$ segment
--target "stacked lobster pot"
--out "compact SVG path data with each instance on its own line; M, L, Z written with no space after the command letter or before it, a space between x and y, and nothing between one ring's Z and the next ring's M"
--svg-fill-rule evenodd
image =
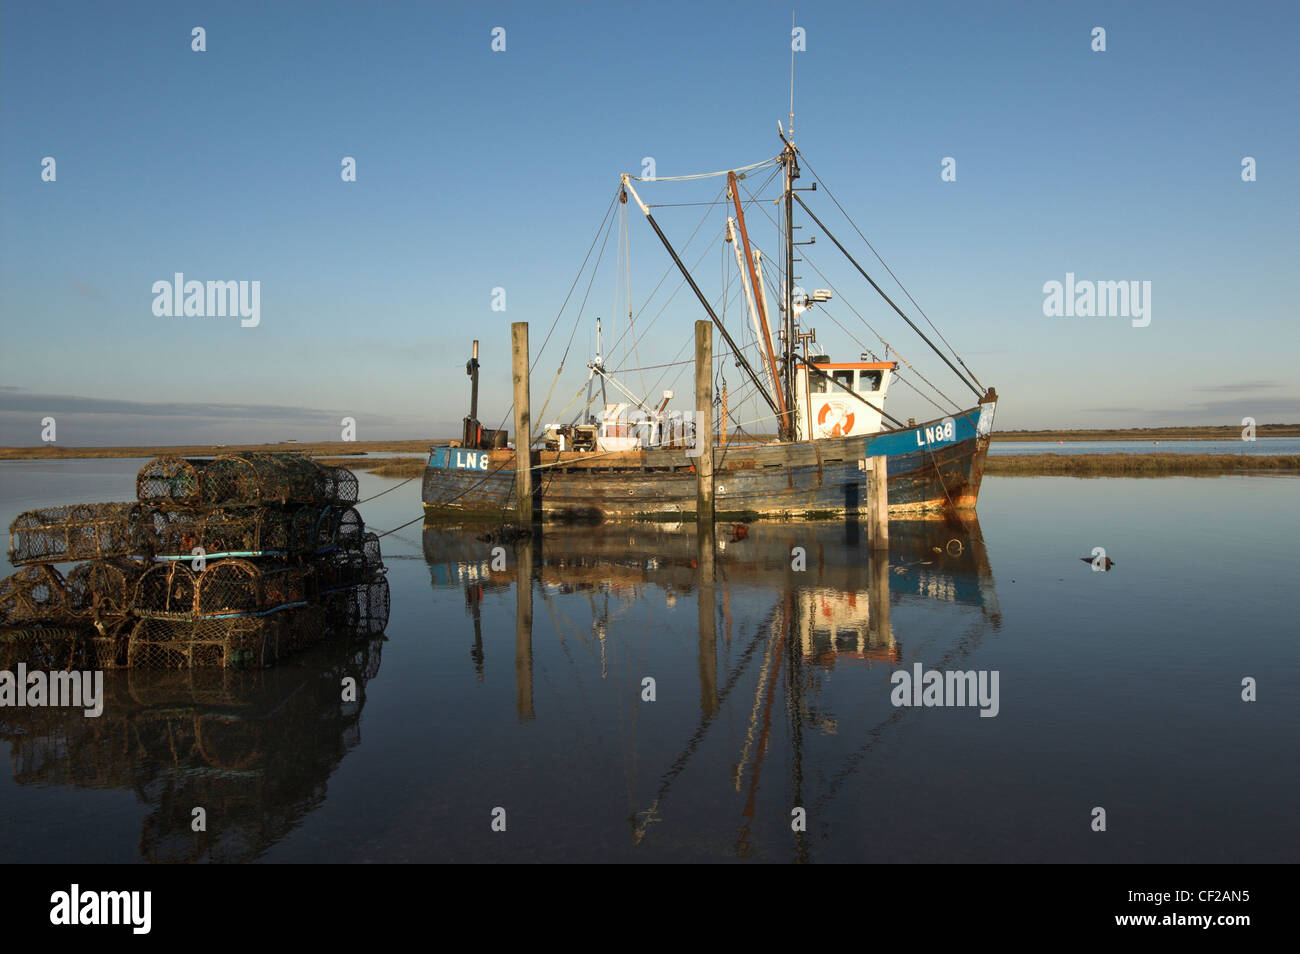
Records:
M136 502L64 506L27 511L15 519L10 528L10 561L21 569L0 583L0 655L46 664L70 665L82 660L100 668L260 668L333 634L369 637L381 633L388 618L389 592L377 536L367 531L356 509L358 486L355 474L293 454L252 454L199 460L165 456L147 462L137 475ZM55 564L77 564L63 577Z

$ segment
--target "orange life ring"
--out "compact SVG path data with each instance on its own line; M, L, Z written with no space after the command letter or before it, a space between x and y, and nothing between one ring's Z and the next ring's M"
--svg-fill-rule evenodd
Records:
M840 437L853 431L854 423L854 415L852 411L848 411L845 415L842 429L839 423L832 428L831 437ZM842 406L836 402L829 402L823 405L819 413L817 422L819 427L825 425L829 410L834 403L837 408L842 410Z

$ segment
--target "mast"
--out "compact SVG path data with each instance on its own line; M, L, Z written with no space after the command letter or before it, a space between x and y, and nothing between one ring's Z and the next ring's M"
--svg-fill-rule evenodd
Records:
M754 296L754 291L748 283L741 282L743 288L755 337L760 342L763 338L763 327L758 316L758 309ZM745 269L743 248L736 234L734 217L727 217L727 236L726 241L732 244L738 268L743 273ZM777 393L782 395L779 373L775 366L774 355L770 348L766 351L759 349L763 369L769 376Z
M775 358L762 290L756 270L755 261L748 235L736 175L733 171L728 173L728 181L736 211L736 217L743 246L744 257L749 279L753 287L753 294L747 298L756 311L758 323L761 329L760 339L763 349L762 356L772 375L773 392L778 399L778 428L782 433L790 429L789 413L787 409L791 404L783 393L775 364Z
M785 168L785 184L784 199L785 203L786 253L784 371L785 379L786 406L797 412L795 390L795 340L794 299L794 228L792 218L794 194L794 181L799 175L796 154L793 144L782 135L785 146L783 157ZM797 435L797 428L793 417L784 424L782 437L786 440L794 440Z

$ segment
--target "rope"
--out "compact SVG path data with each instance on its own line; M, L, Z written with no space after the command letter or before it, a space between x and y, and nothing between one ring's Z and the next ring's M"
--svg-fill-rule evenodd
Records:
M392 491L397 489L414 480L420 479L423 475L409 478L383 491L372 496L356 502L353 506L359 506Z
M389 535L405 528L417 522L425 519L424 514L421 515L406 523L387 531L375 535L379 538Z
M696 180L721 176L725 176L732 172L744 172L780 162L782 157L778 156L752 164L718 172L666 177L654 177L628 176L629 179L645 182L676 181Z

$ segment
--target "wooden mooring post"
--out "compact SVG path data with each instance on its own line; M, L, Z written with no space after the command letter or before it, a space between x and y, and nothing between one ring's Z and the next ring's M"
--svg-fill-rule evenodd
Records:
M710 321L698 320L695 325L695 364L696 427L695 442L698 456L693 458L697 480L697 519L701 535L707 534L711 540L714 515L713 443L712 424L713 417L712 382L712 325Z
M533 513L531 461L531 433L528 322L516 322L511 324L512 350L512 369L514 400L515 442L515 476L519 527L529 529L533 527Z
M868 545L871 550L888 552L888 509L887 468L886 457L882 455L867 458L868 477L866 495L868 534Z

